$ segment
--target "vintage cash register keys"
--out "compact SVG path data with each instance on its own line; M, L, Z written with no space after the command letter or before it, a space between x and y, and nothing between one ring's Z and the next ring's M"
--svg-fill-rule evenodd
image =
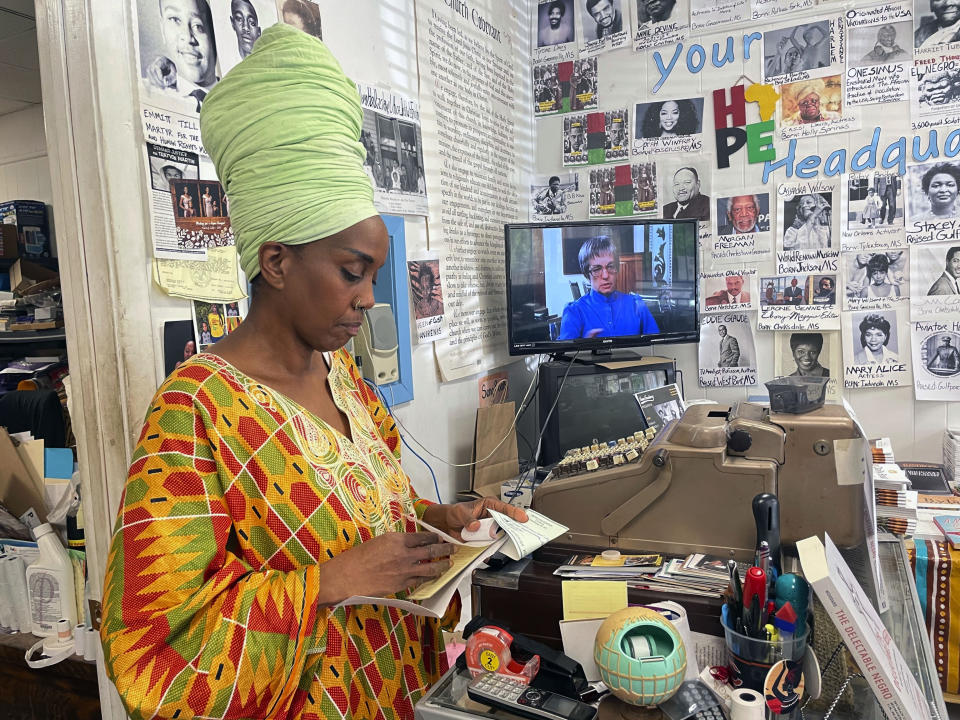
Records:
M691 406L681 418L668 424L634 462L594 466L578 460L569 469L551 473L534 493L532 508L567 526L570 530L553 543L577 547L685 554L697 552L725 556L732 549L739 561L752 561L757 544L751 512L752 498L761 493L774 493L780 501L781 542L786 544L827 531L840 547L857 547L864 538L862 461L866 442L843 407L831 404L801 415L772 412L759 404L741 403L734 407L713 404Z

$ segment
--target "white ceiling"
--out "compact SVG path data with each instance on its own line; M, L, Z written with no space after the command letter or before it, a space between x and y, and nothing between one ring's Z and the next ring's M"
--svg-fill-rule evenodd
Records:
M0 0L0 115L15 112L41 103L41 91L34 4L34 0Z

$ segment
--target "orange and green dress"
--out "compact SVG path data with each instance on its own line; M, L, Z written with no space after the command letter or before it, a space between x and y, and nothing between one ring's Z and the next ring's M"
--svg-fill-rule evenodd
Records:
M101 631L107 670L132 718L269 718L413 720L415 703L446 668L438 622L379 605L318 609L318 564L383 532L416 530L408 514L421 515L429 503L417 497L399 463L399 437L391 417L363 381L350 355L342 350L330 355L329 383L336 404L350 420L350 440L298 404L250 378L216 355L194 355L164 381L149 409L130 468L108 560Z

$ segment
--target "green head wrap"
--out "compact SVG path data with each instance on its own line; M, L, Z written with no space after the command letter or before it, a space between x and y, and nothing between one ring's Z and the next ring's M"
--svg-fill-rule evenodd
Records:
M325 44L302 31L281 23L264 30L250 55L232 69L206 96L200 116L203 145L212 159L227 194L240 264L250 281L260 272L258 250L264 243L302 244L327 237L376 214L371 183L363 168L366 152L359 140L362 124L362 111L356 86L349 80Z

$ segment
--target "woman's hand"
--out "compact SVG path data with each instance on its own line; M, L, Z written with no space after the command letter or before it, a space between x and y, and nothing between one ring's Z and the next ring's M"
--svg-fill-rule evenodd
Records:
M335 556L319 566L321 573L321 605L333 605L353 595L380 597L412 588L439 576L451 566L450 557L456 547L449 543L443 543L435 533L425 532L408 533L388 532L368 540Z
M492 497L487 497L477 500L453 504L435 505L429 506L424 513L423 520L430 525L447 533L457 539L462 541L461 530L475 531L480 528L479 519L489 516L488 509L498 511L519 522L526 522L528 518L526 512L521 508L511 505Z

